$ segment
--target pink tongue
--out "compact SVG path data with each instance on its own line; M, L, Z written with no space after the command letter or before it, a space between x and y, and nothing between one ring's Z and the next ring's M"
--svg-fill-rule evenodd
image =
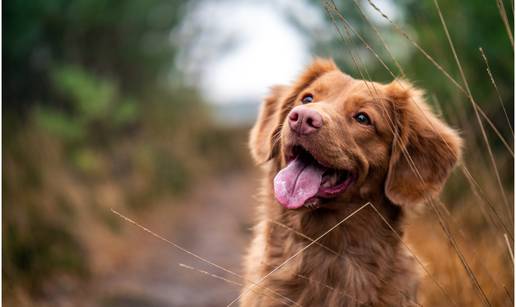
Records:
M304 161L299 157L290 162L290 163L275 176L274 181L274 190L276 199L287 209L295 209L300 207L310 198L316 195L319 189L325 169L317 164Z

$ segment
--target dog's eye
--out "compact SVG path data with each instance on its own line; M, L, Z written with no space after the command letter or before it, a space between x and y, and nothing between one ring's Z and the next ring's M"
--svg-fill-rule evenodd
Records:
M366 125L370 125L371 123L370 119L366 113L360 112L354 116L354 119L361 124Z
M303 104L311 103L313 100L313 95L311 94L307 94L303 96L302 100L301 100Z

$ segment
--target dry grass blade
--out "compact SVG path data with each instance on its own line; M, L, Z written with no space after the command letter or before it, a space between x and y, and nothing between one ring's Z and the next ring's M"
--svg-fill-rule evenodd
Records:
M373 30L375 34L381 42L388 54L395 64L398 69L400 73L400 77L404 78L406 75L401 65L394 55L386 42L383 38L376 26L367 18L357 0L353 0L354 3L361 15L361 16Z
M219 265L214 263L211 261L188 250L175 243L152 231L146 227L127 217L112 208L110 211L124 220L134 225L158 239L180 250L185 253L186 253L203 262L219 269L223 271L239 278L243 278L241 275ZM286 300L295 305L299 305L288 298L272 290L265 288L263 288Z
M456 302L454 301L444 288L434 277L428 270L424 264L422 262L415 254L409 246L403 241L401 236L387 220L372 203L371 206L376 213L389 228L398 238L400 241L404 246L414 257L418 263L425 272L432 280L437 286L440 290L450 301L453 305L457 306Z
M298 231L288 226L276 221L271 219L267 219L269 222L288 230L293 232L302 237L312 242L314 241L313 239ZM338 253L332 249L318 242L315 242L316 245L320 247L337 256L340 256L339 253Z
M336 292L346 297L351 299L356 302L359 303L358 299L353 296L346 293L345 292L335 288L320 281L316 280L313 279L301 274L296 274L296 276L304 279L318 284L321 285L326 288ZM266 264L265 262L261 261L262 264ZM312 238L311 241L313 241Z
M340 13L336 7L335 3L332 0L331 4L329 1L325 6L326 10L332 19L333 23L337 30L342 40L344 40L343 36L338 27L330 11L331 10L337 14L345 24L347 33L349 34L349 28L358 36L367 49L371 51L375 56L391 75L393 78L397 78L392 72L372 49L358 33L352 29L351 25L347 23L344 17ZM482 109L477 106L480 113L488 123L500 139L509 152L514 156L513 151L491 121L483 111ZM468 179L472 190L479 189L477 190L482 191L481 187L477 183L476 186L471 184L476 182L472 177L470 181L469 177ZM350 49L350 53L353 60L355 66L359 72L363 79L364 75L358 66L357 61ZM463 168L465 172L469 173L469 171L465 165L460 166ZM488 202L487 198L480 198L479 196L479 200ZM356 6L362 11L359 4L354 0ZM399 67L403 73L403 69L400 65ZM481 194L474 193L477 197ZM381 35L377 31L377 33L381 39ZM499 221L503 226L503 222ZM365 85L369 88L368 84ZM403 87L403 84L399 85ZM405 152L404 155L408 155ZM384 16L388 18L385 14ZM394 132L396 136L396 132L394 131ZM499 218L497 214L495 215Z
M345 40L344 36L341 31L337 24L337 23L332 13L333 10L333 12L337 11L336 4L332 1L323 2L323 6L324 5L326 11L332 20L332 24L333 24L336 30L339 35L340 39L344 42ZM357 60L351 49L348 48L351 57L354 65L355 66L369 91L370 93L371 91L369 87L369 83L365 82L366 78L363 73L359 68L358 63L357 65Z
M504 235L505 241L507 245L508 251L510 255L511 260L513 263L514 265L514 256L511 246L509 239L506 233Z
M460 74L466 88L470 102L471 102L485 142L491 161L502 196L503 200L507 207L509 206L497 167L489 142L478 111L466 77L453 43L437 0L434 0L434 3L451 49L455 60L459 69ZM492 306L479 283L475 275L467 263L462 253L458 253L460 259L473 282L479 291L485 305ZM458 246L453 236L449 236L450 241L454 246ZM447 234L451 234L447 226L441 223Z
M397 78L388 67L381 59L378 55L365 41L360 34L353 30L353 29L337 9L335 4L332 0L332 5L328 5L327 8L332 9L341 19L345 24L348 35L351 27L351 31L355 33L359 38L368 50L370 50L384 67L390 73L393 78ZM481 114L486 120L500 139L512 156L515 156L511 148L507 143L503 137L499 132L491 121L483 111L484 110L480 109L476 103L474 103L474 107L475 105L481 113ZM356 67L359 69L355 59L352 53L350 52ZM360 10L360 7L356 1L354 0L356 5ZM332 19L338 31L338 28L332 16ZM400 65L398 65L402 73L404 73ZM364 77L361 71L360 72L361 76ZM340 35L342 39L342 35L339 30ZM328 12L330 15L332 13ZM388 18L385 14L384 16ZM378 36L380 34L377 32Z
M347 22L343 15L338 11L335 5L335 3L333 3L332 8L333 12L342 20L348 33L348 37L350 32L357 36L362 43L365 47L365 48L369 50L381 64L389 73L394 78L396 79L396 76L388 66L367 42L362 36L361 34L354 30L354 28L349 24L351 23ZM398 69L400 69L400 73L404 75L404 72L399 63L395 59L393 55L389 52L396 63L397 63ZM388 49L387 45L384 45L386 49Z
M269 221L290 231L310 241L310 242L314 242L315 240L308 236L288 226L274 220L268 219ZM322 285L330 289L338 292L342 294L347 297L351 298L357 301L357 299L335 288L316 280L297 274L298 276L312 281ZM342 258L342 254L340 254L326 246L317 242L316 244L324 249L346 261L346 259ZM433 278L415 254L409 249L409 251L417 260L418 264L420 264L425 272ZM395 229L386 221L384 217L380 215L381 217L387 224L391 230ZM404 244L401 237L398 233L394 231L395 234L400 241ZM415 304L419 306L418 302L411 301ZM437 286L443 289L441 285ZM383 282L386 280L379 279ZM374 206L371 202L371 206L374 207ZM436 283L438 282L434 279ZM376 212L376 208L375 209Z
M511 306L514 306L514 301L511 295L511 294L505 285L504 286L505 293L509 299L511 303Z
M475 287L479 292L481 297L488 301L483 290L477 280L458 245L456 243L452 233L450 232L446 222L441 215L435 204L430 199L428 201L437 217L442 228L460 259L462 264ZM407 160L410 167L420 180L422 181L423 179L420 173L407 150L405 146L401 146L403 155ZM330 10L338 11L334 2L332 1L324 6L330 15L333 23L342 39L343 37L336 23ZM373 96L374 96L372 92L369 88L368 83L364 80L369 80L371 78L365 79L363 74L352 52L350 51L355 66L360 73L367 87ZM392 119L388 118L390 123L391 129L394 134L396 143L397 133ZM346 27L346 31L349 39L350 35L349 31ZM364 66L367 75L369 76L367 70ZM433 130L436 131L435 127L431 126ZM443 138L444 142L447 144L445 139ZM388 112L384 113L388 115ZM389 18L385 15L386 18Z
M394 29L404 37L408 41L420 52L442 73L467 97L469 98L468 92L442 67L439 63L414 40L409 36L407 32L403 30L400 26L395 23L379 8L370 0L367 0L371 7L375 10L394 27ZM514 158L514 153L508 143L499 132L494 125L488 118L484 111L473 101L473 103L477 109L486 120L494 131L504 144Z
M223 277L209 272L204 270L199 269L185 264L179 263L179 267L186 269L196 272L200 273L209 277L220 280L229 284L235 285L241 287L245 284L241 283L240 283ZM268 297L278 300L277 298L267 293L259 293ZM284 305L288 305L292 303L289 302L283 302L279 301Z
M490 69L489 63L485 54L483 50L480 46L479 50L485 63L486 63L486 70L488 74L496 92L497 96L505 116L510 129L513 136L514 138L514 132L508 115L506 110L500 93L493 76Z
M395 23L378 7L370 0L367 0L371 7L374 9L393 26L396 30L398 32L404 37L430 61L442 73L456 86L461 89L463 89L461 85L430 55L416 42L402 29Z
M448 41L453 54L455 60L459 69L460 74L467 92L469 100L472 104L478 122L481 129L481 131L490 159L503 200L508 212L511 212L509 203L503 187L502 183L497 167L493 152L492 152L487 135L478 112L476 103L471 92L470 87L459 59L445 21L438 3L437 0L433 0L436 8Z
M501 232L509 233L510 235L509 229L505 224L493 205L482 192L479 185L473 177L465 165L461 163L461 169L464 175L468 181L470 185L475 196L488 206L492 215L488 215L493 222L491 224L495 225L502 228L504 230L497 229ZM511 237L512 239L512 234Z
M490 280L493 284L499 287L503 287L503 285L500 285L497 278L494 278L491 270L488 269L485 265L483 261L478 261L478 264L485 274ZM472 246L476 245L475 244L474 242L470 241L469 237L464 233L463 229L458 229L458 233L461 238L467 243L468 243ZM445 204L440 201L441 200L436 200L436 202L441 206L439 206L442 210L446 212L446 213L450 219L453 219L453 215L451 215ZM471 251L473 254L473 258L478 260L479 258L478 250L473 248ZM497 234L493 232L492 235L494 238ZM493 241L498 242L498 239Z
M471 269L460 249L444 219L442 217L437 207L431 202L434 211L438 217L441 227L457 253L462 264L471 280L485 304L490 305L490 303L486 296L475 275ZM476 103L473 99L468 87L466 92L455 80L451 81L469 98L472 103L476 113L480 112L484 118L485 118L502 141L510 153L514 156L513 151L489 119ZM449 78L450 78L449 74L418 45L409 38L407 34L403 32L402 34L408 39L440 70ZM328 11L331 10L337 11L334 2L332 7L330 4L325 6ZM342 38L342 34L336 24L332 14L328 12L329 13L336 28ZM387 19L392 23L389 18L369 1L369 3ZM349 36L349 26L345 20L343 21ZM409 161L409 165L414 163L410 159L405 152L404 154ZM352 53L351 54L356 67L357 66L357 62ZM501 186L498 173L496 173L499 185ZM367 43L365 43L367 49L371 50ZM364 76L360 68L359 71L362 77ZM415 169L415 164L410 167ZM467 86L467 80L463 79ZM487 143L489 151L490 150L489 143ZM480 120L479 124L483 124ZM398 26L394 25L400 30ZM375 54L377 58L379 57ZM380 61L385 66L384 63Z
M509 144L498 130L494 124L489 118L487 115L475 102L474 105L480 114L486 121L492 129L508 151L514 159L514 152Z
M496 286L500 288L505 290L505 285L499 283L499 279L497 274L491 270L486 267L484 261L477 261L477 265L481 268L483 273L489 278L491 283ZM475 243L464 233L463 229L458 229L459 236L466 244L475 245ZM474 248L470 251L473 253L472 258L478 260L480 255L479 253L479 249ZM440 208L448 212L446 205L439 200L435 201L440 204ZM490 235L494 238L498 235L494 232ZM493 240L495 244L500 241L496 240ZM453 219L453 215L450 215L449 218ZM512 307L512 300L510 300L511 304Z
M288 258L275 268L261 278L251 286L243 290L241 294L227 305L228 307L232 305L237 302L240 298L251 290L257 285L258 285L275 272L291 261L293 259L299 255L304 251L313 245L318 241L324 237L350 218L352 217L366 207L370 203L366 203L360 207L344 218L335 225L328 230L313 241L290 257Z
M450 243L452 244L457 253L462 264L471 280L476 288L479 292L480 296L482 299L484 304L488 306L492 306L484 291L479 282L475 274L468 263L464 255L460 250L459 246L447 225L443 223L442 217L439 221L441 226L448 238ZM440 213L437 209L437 212L440 216Z
M496 2L500 16L503 22L505 27L512 46L514 49L514 44L513 37L510 24L506 12L504 5L502 0L496 0Z
M117 215L124 220L136 226L155 237L182 251L183 252L188 254L199 260L215 267L234 276L238 276L238 274L232 271L214 263L209 260L202 257L190 251L171 241L154 232L142 225L118 212L117 210L111 209L111 212Z
M232 284L238 286L242 286L243 284L217 275L206 271L205 270L201 270L185 264L181 263L179 263L179 265L182 269L183 268L198 272L207 276L223 281L227 283Z
M347 33L351 32L357 36L368 50L375 56L380 63L389 73L396 80L397 77L388 66L357 31L355 31L351 25L346 21L344 17L337 9L335 3L330 7L339 17L344 23ZM506 148L511 154L514 158L514 153L511 147L484 111L480 107L475 101L474 105L480 113L483 118L487 121L489 125ZM402 75L406 75L403 69L399 63L392 54L393 53L388 52L396 64ZM387 50L389 49L387 45L383 39L378 31L375 31L381 40ZM459 87L465 95L469 97L468 93L460 86ZM354 0L356 5L360 10L361 14L365 16L360 8L359 4ZM512 126L510 126L511 130L512 133ZM342 38L342 33L339 33L341 36ZM371 23L370 25L374 27Z

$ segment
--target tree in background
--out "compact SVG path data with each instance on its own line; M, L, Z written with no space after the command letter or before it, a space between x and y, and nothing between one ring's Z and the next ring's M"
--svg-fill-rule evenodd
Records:
M3 263L4 295L20 287L36 293L57 274L65 272L87 276L90 256L76 229L86 206L99 219L112 224L99 209L95 195L95 183L109 180L118 180L131 174L130 169L147 170L152 174L147 178L152 186L153 176L159 176L169 190L181 190L187 180L183 164L174 158L175 150L167 142L139 144L138 140L151 132L155 138L174 137L170 130L181 125L189 110L199 109L198 96L191 90L183 88L175 75L174 62L175 48L171 40L171 31L179 23L184 1L157 0L145 1L53 1L3 1L3 141L4 149L3 244L4 252ZM127 191L136 191L132 195L135 202L144 201L143 195L150 194L145 188L141 191L126 179L121 184ZM121 153L120 145L133 139L138 150L130 155ZM74 185L86 202L78 205L71 195ZM153 129L162 130L164 134L146 131ZM158 113L165 114L160 117L153 116Z

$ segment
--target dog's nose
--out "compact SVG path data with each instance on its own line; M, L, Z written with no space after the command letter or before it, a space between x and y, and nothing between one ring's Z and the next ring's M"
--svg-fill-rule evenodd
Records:
M289 125L292 130L301 135L307 135L312 133L316 131L321 128L323 123L321 114L316 111L308 108L304 106L297 106L291 110L288 116Z

